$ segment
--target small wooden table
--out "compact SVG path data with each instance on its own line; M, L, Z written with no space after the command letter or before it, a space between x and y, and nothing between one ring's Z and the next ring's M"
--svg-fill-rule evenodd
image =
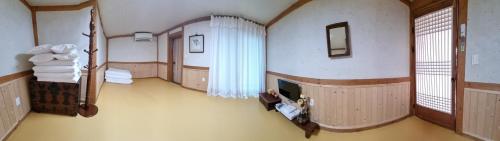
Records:
M269 111L275 109L275 106L276 104L281 102L281 99L279 97L275 97L269 94L265 93L260 93L259 96L259 101L264 105L268 112Z
M311 135L320 129L320 126L316 123L310 121L306 123L300 124L296 118L290 121L300 128L305 131L305 136L306 138L310 138ZM281 100L279 97L275 97L266 93L260 93L259 96L259 100L265 107L268 111L275 109L275 106L276 104L281 102Z
M309 139L312 134L320 129L319 125L316 123L309 121L306 123L301 124L301 123L298 122L297 118L294 118L292 121L295 125L299 127L305 131L305 137Z

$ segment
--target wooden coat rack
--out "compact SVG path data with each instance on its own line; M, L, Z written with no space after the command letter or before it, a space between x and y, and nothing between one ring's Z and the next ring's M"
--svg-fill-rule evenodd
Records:
M81 105L80 104L79 114L83 116L84 117L92 117L96 115L98 111L98 107L94 104L90 103L89 97L91 92L90 93L91 88L90 90L91 85L93 85L92 80L93 70L97 68L93 61L94 57L94 53L95 53L99 50L95 48L94 42L94 38L96 33L95 28L95 16L96 18L95 8L91 10L91 19L89 27L90 27L90 35L88 35L84 33L82 33L83 35L89 37L89 50L85 50L84 52L85 52L89 55L88 64L88 65L84 67L88 70L87 73L87 79L86 94L85 103Z

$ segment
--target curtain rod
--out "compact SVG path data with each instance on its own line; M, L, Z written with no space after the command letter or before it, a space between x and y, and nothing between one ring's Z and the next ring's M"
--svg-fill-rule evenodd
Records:
M214 15L212 16L219 17L229 17L236 18L240 18L253 23L257 24L261 26L265 26L265 25L255 21L242 17L229 15Z

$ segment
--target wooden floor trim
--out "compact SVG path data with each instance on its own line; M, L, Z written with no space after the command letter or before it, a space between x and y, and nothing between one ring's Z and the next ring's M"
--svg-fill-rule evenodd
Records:
M21 122L23 122L28 116L31 112L29 112L25 114L22 119L18 121L14 127L9 131L7 133L4 137L5 138L0 138L0 141L2 141L7 140L18 127Z
M339 129L322 125L320 125L321 127L321 129L333 132L357 132L367 130L373 129L381 127L395 123L403 120L409 117L411 117L411 115L407 115L402 117L382 123L375 125L365 127L349 129Z
M184 65L183 64L183 68L193 69L202 70L209 70L209 67L194 66Z
M500 91L500 84L492 83L473 82L465 82L465 88L479 89L482 90L499 91Z
M0 84L1 84L14 80L30 75L34 74L32 70L26 70L28 71L24 71L11 74L3 76L0 77Z
M277 76L296 81L315 84L328 85L369 85L386 84L397 83L406 82L410 82L410 77L387 78L369 79L346 79L342 80L334 79L321 79L296 76L285 74L269 71L267 71L267 74L269 74Z

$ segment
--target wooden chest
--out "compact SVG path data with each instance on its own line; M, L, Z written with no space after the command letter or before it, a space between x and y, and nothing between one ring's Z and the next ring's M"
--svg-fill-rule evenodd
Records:
M77 116L80 102L80 81L77 83L70 83L48 82L41 82L37 81L36 77L33 77L30 81L29 86L30 94L30 98L32 109L35 112L56 114L73 116Z

